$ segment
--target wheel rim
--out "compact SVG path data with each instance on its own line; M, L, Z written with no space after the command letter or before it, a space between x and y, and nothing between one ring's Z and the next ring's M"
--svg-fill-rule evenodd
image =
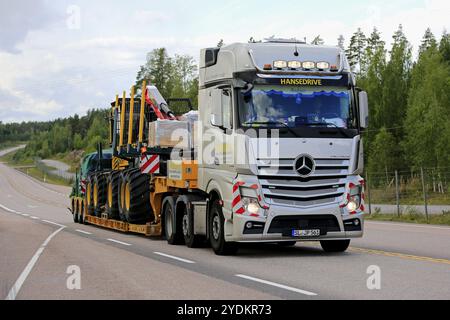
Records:
M108 184L108 204L111 209L113 205L113 197L112 192L113 194L112 188L112 184L110 181Z
M127 211L131 210L130 209L131 200L130 185L128 182L125 186L125 206Z
M212 225L213 237L215 240L219 240L221 228L220 223L220 219L218 215L215 215L213 219Z
M183 215L182 225L183 231L184 236L188 236L189 234L189 220L187 212Z
M166 235L168 238L171 237L171 236L173 232L172 215L172 211L169 207L166 211L165 215L165 219L166 223L165 222L166 231Z
M94 200L94 206L97 206L98 204L98 185L96 182L94 185L94 192L93 196Z

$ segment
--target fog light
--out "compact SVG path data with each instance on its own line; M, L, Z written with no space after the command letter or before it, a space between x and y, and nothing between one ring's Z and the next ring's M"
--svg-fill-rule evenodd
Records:
M252 222L248 222L246 225L247 230L248 229L252 229L253 227L253 223Z
M355 212L358 208L357 204L353 201L350 201L347 206L347 210L350 212Z

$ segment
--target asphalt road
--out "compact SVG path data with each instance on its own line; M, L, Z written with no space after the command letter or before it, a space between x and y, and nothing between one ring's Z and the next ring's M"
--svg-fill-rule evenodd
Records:
M316 243L302 243L293 248L280 248L274 245L246 245L236 257L217 257L210 248L190 249L183 246L170 246L163 240L123 234L90 226L75 225L67 208L69 188L46 185L36 181L0 163L0 299L179 299L183 300L212 299L226 300L327 299L450 299L450 228L444 227L367 222L365 238L353 241L351 249L346 254L325 254ZM370 275L366 271L374 265L381 271L381 290L369 290L367 284ZM67 269L80 271L81 289L69 290L77 283Z

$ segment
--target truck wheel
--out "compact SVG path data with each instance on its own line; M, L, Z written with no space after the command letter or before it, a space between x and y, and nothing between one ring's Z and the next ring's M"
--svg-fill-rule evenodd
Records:
M226 242L224 235L224 217L222 212L222 208L216 200L212 206L210 215L209 220L209 235L211 246L216 254L221 256L234 255L237 253L238 249L237 243L231 242Z
M139 169L131 171L125 178L124 191L124 211L126 219L129 223L136 224L144 224L148 222L153 218L152 209L150 205L150 176L146 174L142 174Z
M184 239L184 241L187 247L192 248L199 248L202 243L204 239L204 237L200 236L194 234L194 220L192 212L186 208L186 206L185 205L183 209L182 224L182 228Z
M120 171L114 171L109 174L107 178L107 199L105 207L109 219L119 219L119 205L118 205Z
M81 224L85 224L84 206L84 201L80 201L76 203L78 203L79 221L77 221Z
M344 252L349 248L351 240L341 240L333 241L329 240L331 241L322 241L320 242L322 247L325 252L332 253L339 253Z
M164 222L164 226L165 236L168 244L173 245L178 245L183 244L183 236L181 232L182 227L181 223L177 223L177 227L175 229L175 223L181 220L175 221L175 202L173 198L165 203L163 210Z
M105 174L101 173L97 173L93 178L93 203L95 215L98 217L102 217L102 208L106 203L106 178Z
M125 192L126 178L130 172L130 170L125 170L121 172L120 172L118 180L118 202L119 216L121 221L126 222L127 222L126 214L125 209Z
M88 214L92 216L95 214L95 210L93 200L93 174L90 174L87 179L86 186L86 197Z

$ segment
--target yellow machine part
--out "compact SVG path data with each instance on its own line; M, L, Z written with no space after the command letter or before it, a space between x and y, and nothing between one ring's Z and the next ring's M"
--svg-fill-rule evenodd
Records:
M121 171L128 167L128 161L115 157L113 157L112 162L112 170L117 171Z

